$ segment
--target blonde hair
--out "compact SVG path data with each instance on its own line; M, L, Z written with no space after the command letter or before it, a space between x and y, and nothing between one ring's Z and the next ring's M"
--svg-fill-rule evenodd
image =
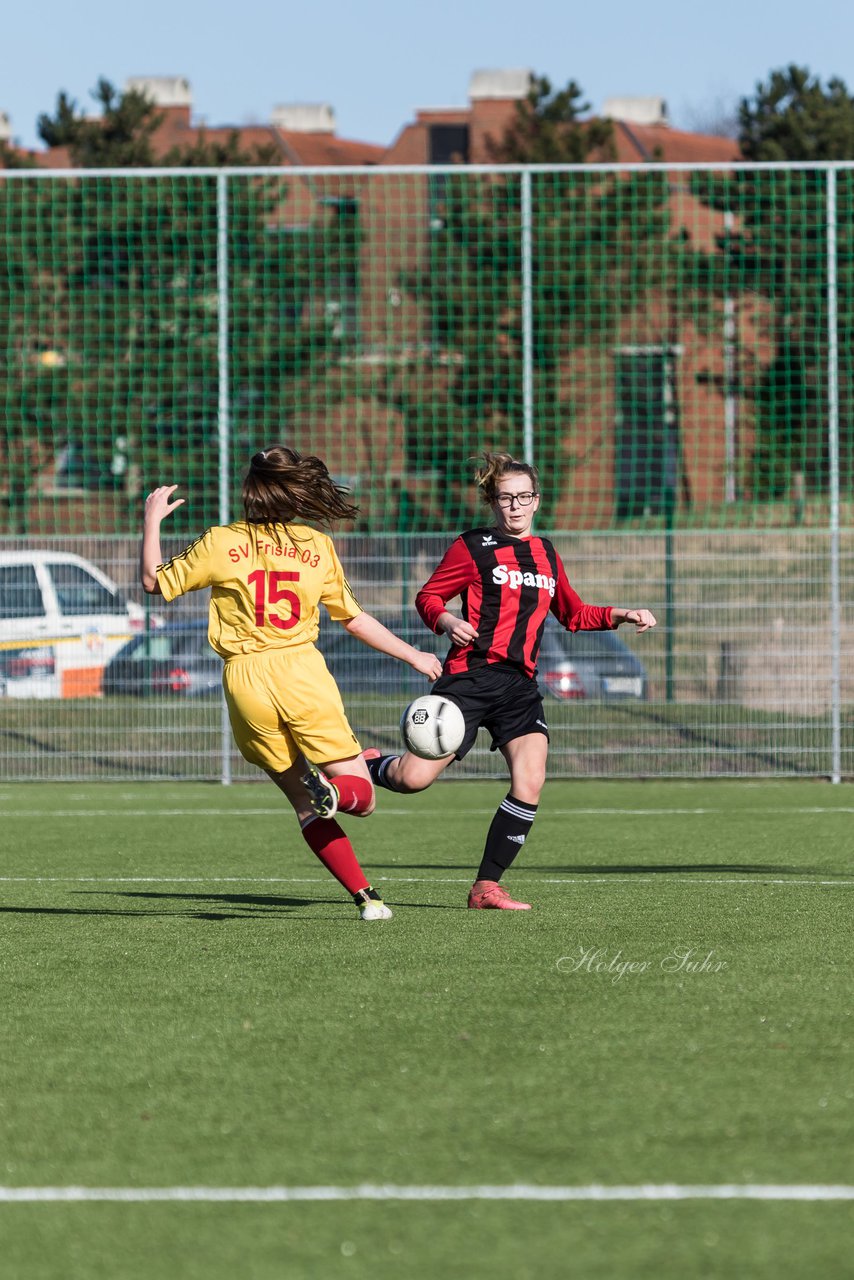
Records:
M508 452L492 453L484 451L482 464L475 471L475 480L486 503L491 506L497 498L499 481L509 475L525 474L529 477L534 494L539 492L538 472L533 465L513 458Z

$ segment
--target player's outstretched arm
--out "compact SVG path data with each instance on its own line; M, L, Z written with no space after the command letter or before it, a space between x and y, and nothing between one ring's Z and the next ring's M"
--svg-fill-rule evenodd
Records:
M651 611L646 609L631 609L614 607L611 611L612 626L616 628L625 623L635 625L637 633L641 633L656 626L657 620Z
M435 655L416 649L391 631L370 614L362 612L356 618L342 623L345 629L368 646L407 663L431 681L438 679L443 665Z
M163 519L185 502L183 497L172 501L171 497L178 485L158 487L148 495L145 504L143 524L143 534L140 555L140 579L143 589L150 594L160 594L156 573L157 568L162 562L160 539L160 525Z

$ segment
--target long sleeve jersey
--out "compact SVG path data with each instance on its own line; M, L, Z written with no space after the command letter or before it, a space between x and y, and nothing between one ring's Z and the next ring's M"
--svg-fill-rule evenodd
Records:
M461 596L463 617L478 631L478 638L464 647L452 646L444 663L445 674L455 674L487 664L507 663L533 679L547 613L552 612L567 630L606 630L612 628L612 607L585 604L571 586L558 553L548 540L535 536L519 539L488 528L478 528L461 534L449 548L439 565L418 593L415 604L422 619L433 631L449 600Z

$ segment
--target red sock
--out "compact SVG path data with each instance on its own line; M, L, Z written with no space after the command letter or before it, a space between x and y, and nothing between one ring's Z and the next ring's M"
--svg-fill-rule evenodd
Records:
M334 819L316 818L309 821L302 829L303 836L310 848L344 888L353 894L369 886L349 839Z
M371 781L356 775L337 775L328 779L333 784L339 795L339 810L359 816L371 805L373 798L373 787Z

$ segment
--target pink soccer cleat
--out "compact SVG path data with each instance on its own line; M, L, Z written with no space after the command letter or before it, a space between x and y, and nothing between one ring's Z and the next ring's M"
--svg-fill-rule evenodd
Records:
M509 894L498 882L487 880L478 880L473 885L468 898L468 907L472 909L531 910L531 904L514 900Z

